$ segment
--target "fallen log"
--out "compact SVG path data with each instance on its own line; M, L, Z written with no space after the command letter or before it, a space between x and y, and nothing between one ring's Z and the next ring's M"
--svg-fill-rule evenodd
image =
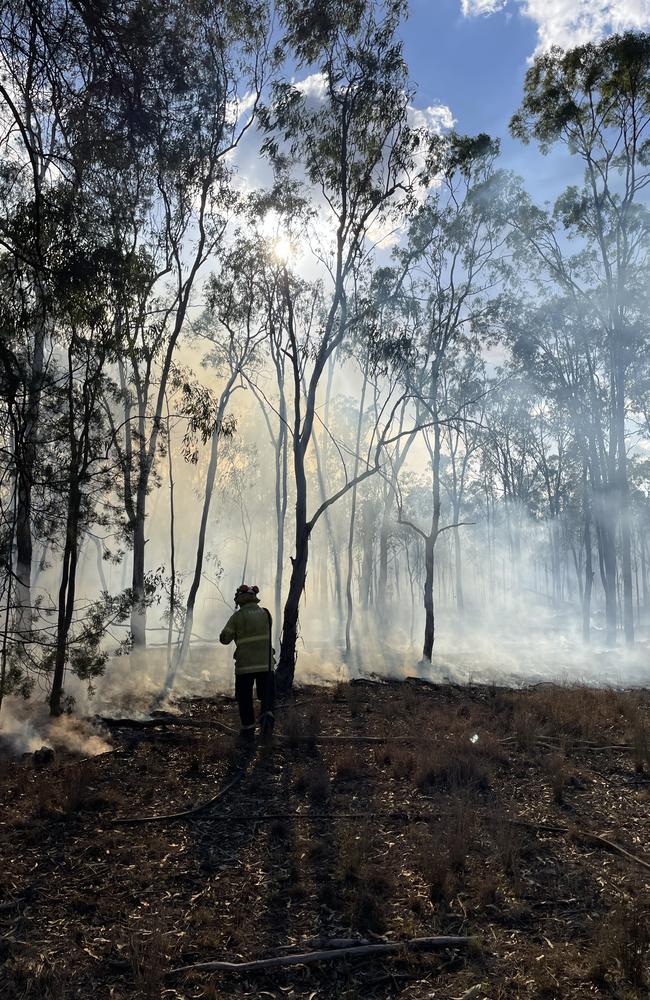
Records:
M413 950L430 951L464 947L472 942L473 938L461 936L437 936L439 937L418 938L397 942L389 942L378 944L369 944L321 950L243 962L214 961L179 967L168 972L167 977L182 975L192 972L214 972L219 971L243 974L273 968L371 955L376 956Z
M244 770L238 772L234 779L211 798L187 810L180 811L175 813L144 816L117 818L112 821L112 825L131 825L152 822L158 822L182 819L194 816L206 811L219 800L236 784L241 780L244 775Z
M141 729L167 725L169 720L165 719L150 719L116 718L101 716L94 717L108 728L132 728Z

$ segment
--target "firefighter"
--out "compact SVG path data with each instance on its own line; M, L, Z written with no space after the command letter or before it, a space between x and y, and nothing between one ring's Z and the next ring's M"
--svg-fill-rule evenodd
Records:
M253 703L253 685L261 705L260 725L262 737L266 741L270 740L274 724L274 651L271 644L272 620L270 612L259 604L259 587L243 584L237 588L234 598L237 609L226 624L220 635L220 642L226 645L235 640L235 694L239 710L241 724L240 735L243 739L255 739L255 713Z

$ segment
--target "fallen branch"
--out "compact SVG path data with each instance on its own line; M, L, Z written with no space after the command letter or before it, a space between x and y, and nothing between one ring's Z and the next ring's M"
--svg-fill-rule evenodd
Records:
M432 951L466 946L473 940L469 937L451 936L432 937L411 939L399 942L388 942L380 944L358 945L347 947L322 950L244 962L214 961L176 968L167 973L168 977L186 974L190 972L212 972L216 971L233 972L243 974L266 969L324 961L330 961L353 957L388 954L411 950Z
M608 848L650 871L650 864L635 855L632 854L616 843L602 836L583 831L573 831L574 835L589 842L597 844Z
M207 810L220 799L236 784L243 778L244 771L240 770L232 781L210 799L200 803L190 809L170 814L131 817L114 819L111 825L128 825L152 822L166 821L187 818L198 814Z
M571 749L575 750L580 749L585 750L606 751L615 750L629 752L636 749L632 744L599 744L583 740L564 740L560 737L550 736L535 738L530 742L554 750ZM508 745L522 742L521 738L514 736L500 738L498 742L504 745Z
M438 739L424 739L412 736L375 736L338 734L334 735L289 735L275 731L274 740L288 745L306 743L310 744L333 743L372 743L385 744L389 743L426 744L436 744L442 742ZM237 736L238 732L223 723L214 721L213 725L220 730L233 736Z
M224 814L214 817L215 821L236 822L240 823L272 821L285 819L310 821L339 819L363 821L370 819L389 819L402 822L430 822L438 819L437 815L427 815L413 816L400 812L365 812L358 811L347 813L321 813L289 812L257 814L242 814L238 815Z
M546 832L560 834L565 834L569 832L569 828L565 826L557 826L549 824L531 822L515 819L511 819L507 821L511 825L529 829L540 832Z
M560 834L569 834L574 838L605 847L650 871L650 864L637 856L632 854L615 842L597 834L574 827L561 826L539 823L534 823L521 820L509 820L508 822L513 825L531 829L536 831Z

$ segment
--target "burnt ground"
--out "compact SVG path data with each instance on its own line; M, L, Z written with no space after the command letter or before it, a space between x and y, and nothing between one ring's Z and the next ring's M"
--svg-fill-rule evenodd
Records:
M517 692L498 688L439 686L409 680L395 683L364 682L303 689L279 713L278 730L288 736L269 750L240 748L218 725L237 725L232 699L184 702L177 723L135 728L126 724L112 728L113 753L84 761L60 754L40 769L31 758L0 761L0 997L14 998L310 998L518 998L647 997L650 962L650 694L546 686ZM247 960L305 951L332 938L397 941L439 934L470 936L470 946L431 954L413 952L241 973L166 975L173 967L216 959ZM184 809L211 797L242 771L245 775L210 809L187 819L115 826L112 820ZM371 734L386 742L363 742Z

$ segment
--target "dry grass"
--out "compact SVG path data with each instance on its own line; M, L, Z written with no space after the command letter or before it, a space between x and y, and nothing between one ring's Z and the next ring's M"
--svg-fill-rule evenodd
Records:
M650 964L650 901L643 898L624 900L617 904L597 933L595 945L593 963L590 970L590 976L594 982L605 988L622 975L636 989L643 990L643 997L648 995Z
M567 764L566 757L560 753L550 753L544 760L544 770L555 804L561 806L565 804L565 791L569 783L570 773Z
M127 953L132 972L135 985L142 996L153 1000L161 996L164 975L167 965L163 935L157 927L149 927L129 935L127 946Z
M424 747L418 752L415 774L415 783L420 790L441 788L454 792L460 789L468 788L485 791L490 786L490 771L484 755L465 735L444 741L434 747Z
M115 737L124 753L83 765L35 771L14 762L1 771L0 900L26 897L18 912L0 913L0 996L5 1000L62 1000L77 996L133 998L302 995L334 1000L347 995L370 1000L473 996L501 1000L541 997L587 1000L601 993L619 1000L646 995L650 937L645 872L629 861L583 840L534 829L537 822L602 832L648 861L647 785L637 772L648 767L649 700L644 693L595 692L547 687L518 693L501 689L441 687L412 682L381 685L340 685L332 691L300 692L277 724L294 742L254 756L209 733L212 713L233 711L208 702L189 705L204 728L177 730L175 739L148 733L141 739ZM466 932L478 935L483 950L440 956L415 956L262 974L254 979L197 976L167 987L162 978L169 966L214 958L255 958L306 945L313 936L400 938ZM171 810L213 795L240 765L248 768L246 778L209 814L187 823L111 828L111 816ZM318 742L320 733L413 737L413 743ZM579 740L610 746L629 743L633 750L600 751ZM514 816L533 824L525 829L510 822Z

